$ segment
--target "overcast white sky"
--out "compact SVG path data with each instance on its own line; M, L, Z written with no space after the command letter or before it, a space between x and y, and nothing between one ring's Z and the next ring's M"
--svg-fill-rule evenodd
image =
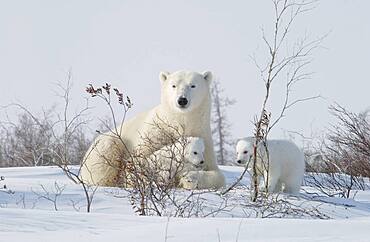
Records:
M254 53L262 55L266 53L261 38L260 27L269 28L272 20L272 5L270 0L246 1L184 0L180 1L168 0L145 1L133 0L87 1L14 0L10 1L0 0L0 105L15 101L24 103L34 111L47 107L57 100L53 92L55 82L64 79L66 71L71 67L74 81L73 101L78 104L82 102L81 94L88 83L99 83L109 82L127 91L135 105L130 115L146 110L159 102L160 89L158 75L161 70L173 71L183 69L199 71L210 70L226 90L225 94L238 102L228 110L234 138L250 135L252 131L251 121L261 105L263 93L263 84L254 65L249 56ZM325 49L316 52L310 71L316 72L313 78L295 87L293 97L304 97L321 94L326 100L317 100L301 104L290 110L272 135L279 138L283 135L282 128L310 134L312 128L316 132L325 128L330 120L327 107L335 101L356 112L370 107L370 81L367 73L370 67L370 0L322 0L315 10L305 15L297 22L291 34L292 41L306 31L314 38L331 31L324 43ZM282 101L280 95L273 95L273 113L278 111ZM282 84L276 83L273 88L278 94Z

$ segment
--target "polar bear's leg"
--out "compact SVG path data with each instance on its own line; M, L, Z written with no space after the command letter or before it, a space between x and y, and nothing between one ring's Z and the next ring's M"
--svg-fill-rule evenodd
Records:
M294 194L298 194L300 190L302 179L299 177L293 177L284 182L285 184L284 188L284 192Z
M279 178L278 176L274 176L270 174L269 173L269 178L267 182L268 182L268 191L269 193L273 193L277 191L278 191L278 187L277 186L279 182Z
M264 191L266 190L265 187L266 189L265 183L266 185L266 180L264 174L263 176L259 175L257 176L258 188L260 191ZM253 186L253 182L251 185Z
M304 173L303 169L299 170L297 169L295 170L290 172L290 173L286 178L285 176L283 181L285 186L284 188L284 192L293 194L297 194L299 193L302 182L303 181Z
M211 171L189 171L185 176L180 179L180 186L187 189L218 189L224 186L225 182L223 174L218 170L213 170Z
M284 178L285 188L284 187L284 192L294 194L299 194L300 189L304 178L305 165L304 161L304 157L300 150L300 157L296 159L295 158L294 166L295 164L295 169L292 168L289 175L288 176Z
M225 178L223 174L219 169L216 163L216 159L213 144L211 133L210 129L207 131L208 135L205 139L204 137L205 145L205 157L206 167L207 167L205 171L202 171L202 174L200 178L199 189L210 189L214 188L218 189L224 187L225 187Z
M198 184L198 189L217 189L221 188L225 186L225 178L221 171L217 169L218 170L204 171L200 171L200 174Z
M81 170L80 176L82 180L88 184L92 185L107 186L113 186L117 185L118 172L122 157L123 147L116 138L108 136L102 135L97 137L87 152L83 160Z
M190 171L185 174L184 175L184 176L180 178L179 183L179 187L187 189L192 189L190 190L197 189L199 181L200 172L198 171Z
M276 184L274 192L279 192L283 191L283 184L280 179L279 179Z
M285 185L284 192L292 194L298 194L300 190L300 185L294 184L295 185L290 184L289 185Z

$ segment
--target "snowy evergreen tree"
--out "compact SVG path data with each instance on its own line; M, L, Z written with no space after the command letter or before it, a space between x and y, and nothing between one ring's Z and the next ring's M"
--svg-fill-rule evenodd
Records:
M231 150L232 150L233 142L230 130L231 125L228 120L227 115L227 108L235 103L235 100L224 97L223 94L224 90L221 86L220 81L214 81L212 85L211 91L212 99L212 114L211 121L213 141L215 146L216 158L219 165L224 165L232 161Z

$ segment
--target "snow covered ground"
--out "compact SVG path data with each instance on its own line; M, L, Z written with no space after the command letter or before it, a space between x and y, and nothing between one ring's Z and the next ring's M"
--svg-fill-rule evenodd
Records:
M370 191L359 191L355 199L346 199L317 197L303 191L299 197L281 195L283 199L306 208L315 208L332 219L325 220L315 219L277 218L246 218L246 209L235 204L243 204L244 196L245 190L239 189L232 194L241 200L229 200L234 207L226 213L218 213L216 217L192 218L142 217L135 215L127 199L115 195L119 193L118 189L99 188L94 199L91 214L85 213L85 202L82 189L68 180L57 167L33 167L31 168L0 168L0 175L5 177L5 184L15 193L11 194L0 192L0 241L28 241L90 241L186 241L192 242L201 241L337 241L370 241ZM227 178L229 185L241 173L241 167L221 167ZM57 199L55 204L44 197L53 199L59 188L63 190ZM310 192L313 188L303 187L304 190ZM249 179L245 177L244 183L248 183Z

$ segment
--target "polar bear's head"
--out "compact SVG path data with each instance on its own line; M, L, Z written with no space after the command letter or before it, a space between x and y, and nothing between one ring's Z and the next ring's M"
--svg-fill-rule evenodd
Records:
M163 72L160 73L160 78L162 86L162 93L161 102L175 112L188 112L193 110L202 105L203 101L207 98L209 99L210 91L210 85L212 78L211 72L205 72L202 74L196 72L186 71L173 72L175 73Z
M245 138L238 141L236 147L237 163L240 164L245 164L250 160L253 155L253 152L254 138L250 137L249 138Z
M185 165L191 165L190 169L195 169L200 170L204 168L205 163L204 159L204 155L205 147L203 139L198 137L187 137L186 140L186 145L184 151Z

